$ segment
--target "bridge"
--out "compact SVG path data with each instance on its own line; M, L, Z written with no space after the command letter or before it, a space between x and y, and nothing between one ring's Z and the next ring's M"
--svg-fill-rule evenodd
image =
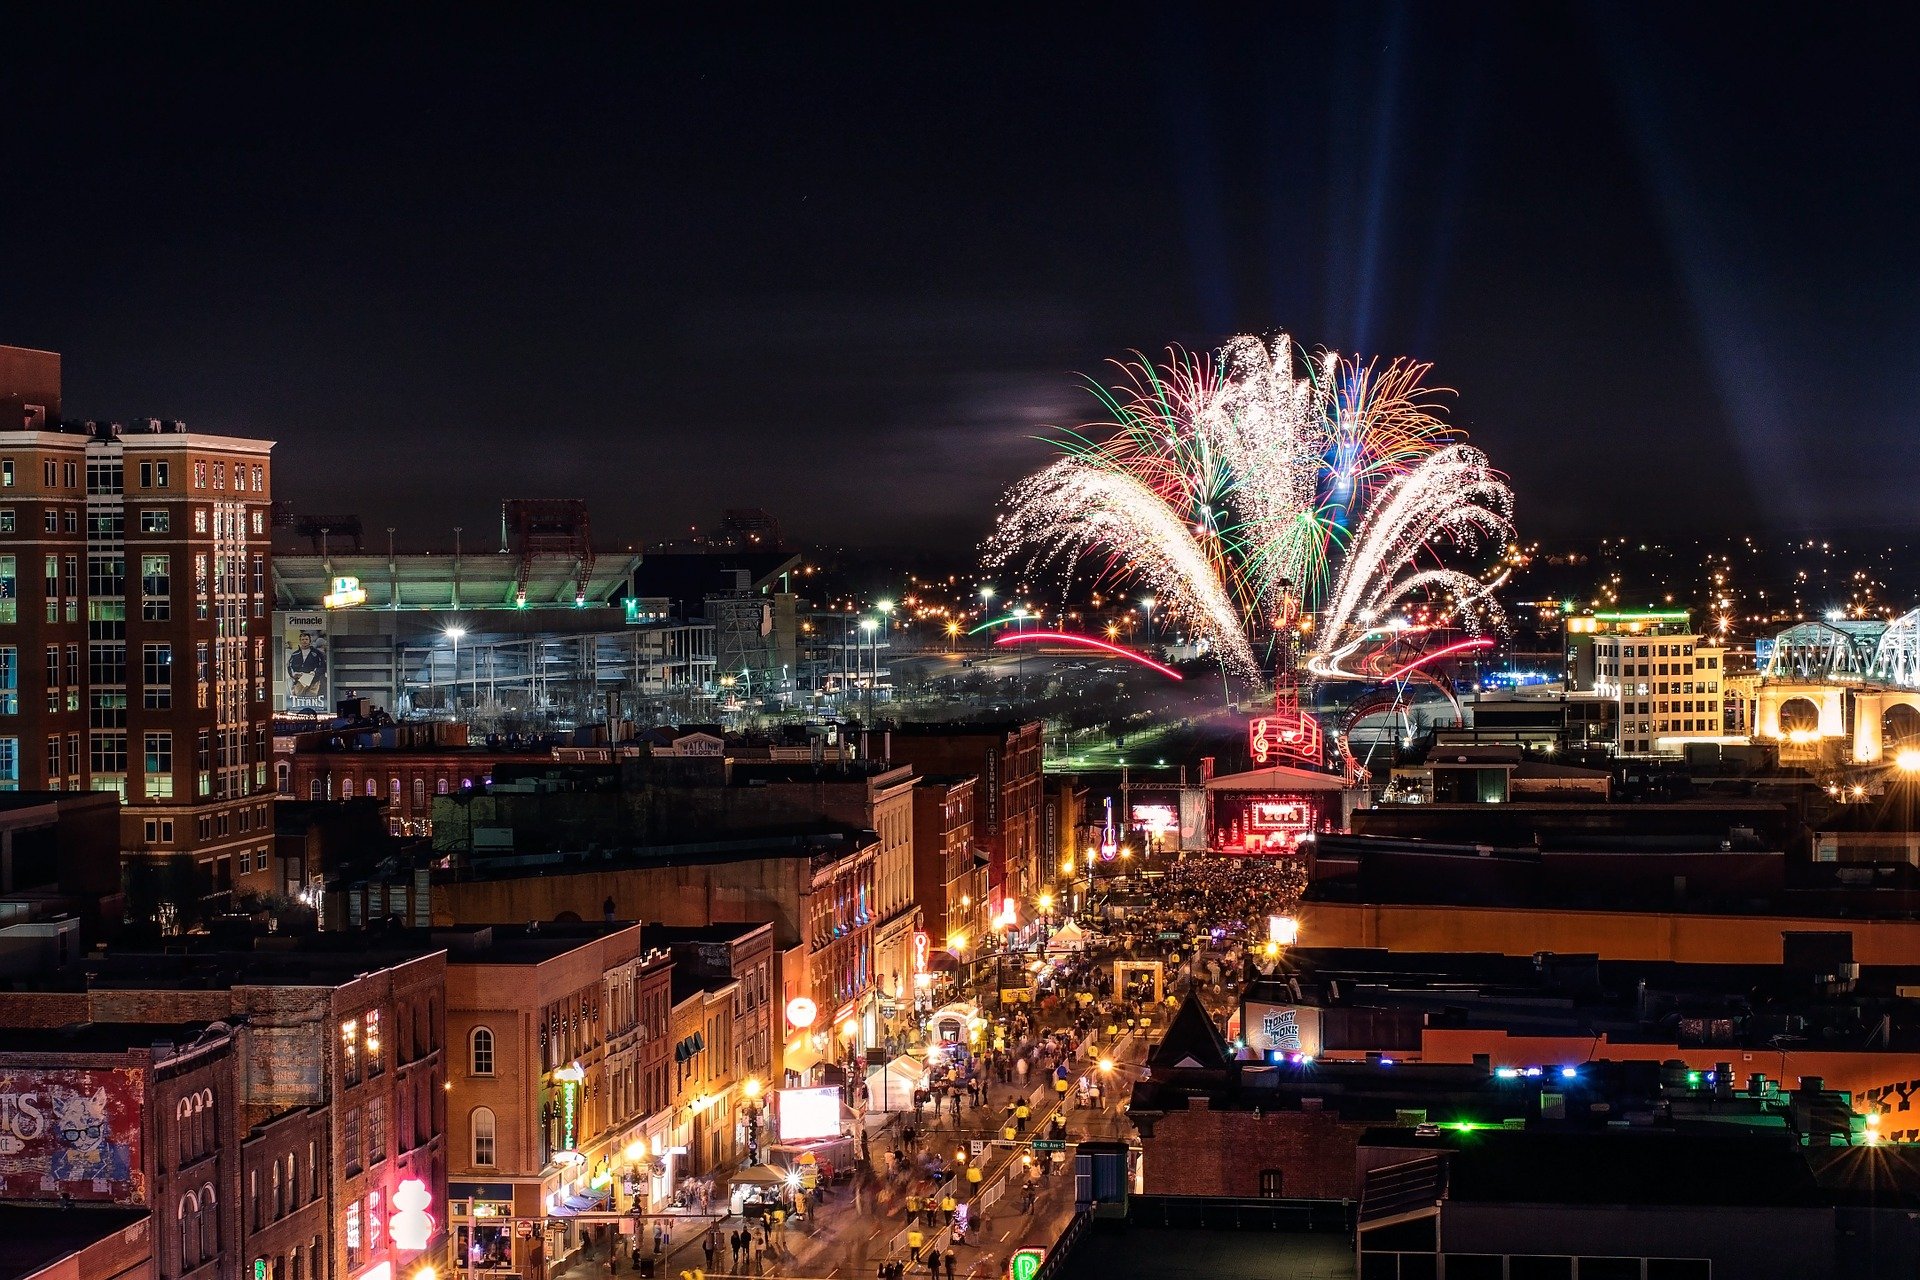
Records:
M1920 751L1920 610L1913 610L1889 622L1877 620L1812 621L1798 624L1775 637L1764 653L1755 690L1754 731L1758 737L1816 750L1824 743L1847 741L1855 763L1879 763L1891 752Z

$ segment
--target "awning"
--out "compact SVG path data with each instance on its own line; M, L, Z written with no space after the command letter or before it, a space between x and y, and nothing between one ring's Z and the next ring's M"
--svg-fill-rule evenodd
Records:
M596 1209L608 1202L611 1197L611 1187L604 1190L573 1194L567 1197L554 1211L556 1215L567 1216Z
M765 1164L759 1164L732 1176L730 1180L731 1184L736 1186L743 1185L766 1186L783 1184L786 1180L786 1175L781 1171Z

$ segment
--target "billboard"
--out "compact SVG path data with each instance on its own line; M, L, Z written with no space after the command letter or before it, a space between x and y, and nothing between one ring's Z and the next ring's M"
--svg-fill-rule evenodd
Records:
M775 1091L779 1140L784 1143L824 1137L835 1137L841 1133L841 1090L836 1087L802 1089L786 1089Z
M1298 1053L1310 1057L1318 1056L1322 1047L1321 1011L1318 1007L1248 1001L1244 1007L1242 1034L1246 1046L1265 1055Z
M135 1069L0 1069L0 1199L59 1199L144 1204L146 1193L141 1147L145 1076Z
M331 714L334 707L331 691L330 655L328 651L326 614L320 610L279 613L281 627L280 656L275 676L277 685L281 691L280 709L284 711Z

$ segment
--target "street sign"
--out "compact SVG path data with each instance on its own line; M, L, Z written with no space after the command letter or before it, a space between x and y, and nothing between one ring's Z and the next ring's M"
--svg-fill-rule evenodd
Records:
M1064 1151L1066 1144L1063 1140L1047 1139L1035 1139L1032 1143L1032 1148L1038 1152Z
M984 1140L978 1139L972 1139L970 1142L970 1156L976 1159L982 1155L985 1149L986 1144Z

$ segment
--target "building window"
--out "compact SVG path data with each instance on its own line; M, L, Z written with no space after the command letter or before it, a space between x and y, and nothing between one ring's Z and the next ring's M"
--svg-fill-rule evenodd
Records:
M350 1085L358 1083L360 1078L360 1058L359 1025L357 1020L347 1020L341 1024L343 1077L346 1084Z
M0 715L14 715L18 713L18 646L0 646Z
M142 510L140 518L140 529L143 534L165 534L170 532L170 511L163 509L158 510Z
M371 1167L385 1160L385 1099L376 1097L369 1102L366 1115L366 1163Z
M470 1035L470 1066L471 1074L477 1076L492 1076L494 1072L494 1035L488 1027L476 1027Z
M145 796L150 799L171 799L173 795L173 760L172 735L170 730L144 733L144 746Z
M0 487L11 488L15 486L15 463L13 458L0 459Z
M14 509L0 509L0 533L16 533L16 517Z
M471 1119L472 1143L472 1164L476 1167L487 1168L495 1165L496 1121L492 1109L480 1107L473 1111Z
M94 495L115 495L123 492L123 463L118 456L109 458L89 459L86 466L87 480L87 493Z
M1259 1173L1259 1193L1262 1198L1283 1198L1283 1171L1279 1169L1265 1169Z
M0 623L11 623L17 621L17 570L16 557L12 555L0 555Z
M142 650L143 706L148 709L167 709L171 707L172 647L170 642L143 643Z
M14 736L0 737L0 791L18 791L20 782L19 738Z

